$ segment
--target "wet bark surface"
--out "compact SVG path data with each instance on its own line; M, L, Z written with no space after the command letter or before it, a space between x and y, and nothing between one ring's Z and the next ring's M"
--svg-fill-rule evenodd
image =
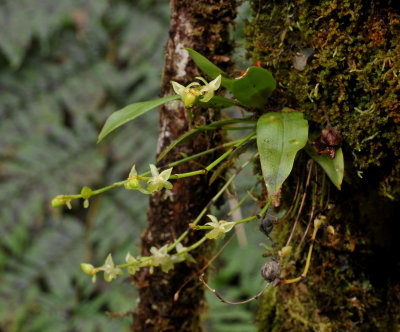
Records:
M170 81L173 80L185 85L195 80L195 76L203 76L183 48L190 47L206 56L220 67L229 68L230 62L226 55L230 53L232 45L229 40L228 27L235 15L235 1L183 1L171 0L170 36L165 49L166 54L162 85L162 96L174 94ZM175 264L175 268L167 274L162 272L158 266L152 275L148 268L144 268L133 277L139 293L140 300L133 315L134 322L132 330L137 331L202 331L200 314L205 310L204 290L196 276L180 292L175 302L174 296L187 279L191 277L206 263L211 249L205 244L193 253L198 264L186 262ZM216 192L218 185L208 186L208 176L196 176L173 182L173 188L170 192L162 191L151 195L148 213L148 225L141 238L142 242L141 255L149 255L151 246L157 248L172 242L188 229L188 224L194 220ZM158 142L157 155L172 142L190 129L190 122L182 102L170 102L160 108L160 134ZM198 135L194 140L177 147L157 165L162 166L182 158L182 153L189 155L195 154L221 142L222 138L220 134L215 132L211 134ZM175 167L172 173L183 173L204 167L212 161L215 155L209 155L190 163ZM193 108L194 124L205 124L218 119L218 112ZM202 237L204 233L191 231L182 244L187 247Z

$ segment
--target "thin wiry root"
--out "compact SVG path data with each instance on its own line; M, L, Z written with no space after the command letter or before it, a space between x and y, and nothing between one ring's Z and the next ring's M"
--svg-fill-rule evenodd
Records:
M204 274L205 273L201 274L199 278L202 283L217 297L224 303L235 305L244 304L252 301L260 297L268 286L270 285L269 281L260 292L254 296L246 300L237 302L234 302L226 300L220 295L218 293L215 289L213 289L204 281L203 276L204 278Z

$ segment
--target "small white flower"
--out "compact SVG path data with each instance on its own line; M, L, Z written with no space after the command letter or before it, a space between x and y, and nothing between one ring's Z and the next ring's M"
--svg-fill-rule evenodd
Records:
M167 244L165 245L159 249L155 248L156 247L151 247L150 252L152 253L153 257L152 262L152 266L156 267L161 265L161 268L163 272L167 273L169 270L174 268L173 262L170 255L167 253L168 246Z
M106 259L104 265L96 269L104 271L104 277L105 281L110 282L119 275L123 275L123 271L119 268L115 267L115 265L113 261L112 256L113 255L109 254Z
M206 237L210 239L222 238L224 237L226 232L228 232L235 226L235 222L228 222L224 220L222 220L218 221L218 220L215 216L211 215L207 215L211 220L212 221L205 224L206 225L214 227L211 231L206 234Z
M152 176L153 177L148 180L148 184L147 191L150 193L156 192L161 190L164 188L168 189L172 189L173 188L172 184L168 181L169 177L171 176L172 168L170 168L159 173L156 167L152 164L150 164L151 174L152 172Z

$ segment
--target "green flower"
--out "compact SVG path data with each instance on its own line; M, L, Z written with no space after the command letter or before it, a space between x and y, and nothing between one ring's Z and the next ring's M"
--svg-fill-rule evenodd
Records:
M187 252L182 254L174 256L173 257L173 258L176 262L189 261L193 263L196 263L196 261L193 257L192 255ZM176 246L176 250L178 254L186 250L187 248L185 247L180 243L179 242Z
M152 262L152 266L156 267L161 265L161 267L162 271L166 273L170 270L174 268L173 262L171 256L167 253L168 246L167 244L165 245L159 249L152 247L150 250L153 256Z
M228 222L224 220L222 220L218 221L218 220L215 216L211 215L207 215L211 220L212 221L205 224L206 225L213 227L213 229L209 232L206 235L207 238L212 239L220 238L224 238L226 232L228 232L235 226L235 222Z
M198 89L191 88L194 86L200 86L200 84L196 82L191 83L188 85L186 87L174 81L170 81L176 94L180 95L183 102L184 102L186 108L187 107L191 107L194 103L197 97L198 96L202 94Z
M203 102L207 102L214 96L214 92L220 87L222 77L220 76L222 75L218 75L214 80L209 83L203 78L201 77L195 77L201 81L206 84L205 85L201 87L200 92L201 92L203 96L200 100Z
M195 77L204 83L203 87L198 82L193 82L186 86L186 87L174 81L171 81L174 91L180 96L186 107L191 107L195 103L197 96L202 96L201 101L203 102L207 102L214 96L214 92L220 87L222 75L218 75L216 79L215 79L209 83L202 77Z
M113 255L109 254L106 259L104 265L96 269L99 270L104 271L104 277L105 281L110 282L119 275L123 275L123 271L119 268L115 267L115 265L113 261L112 256Z
M150 164L151 174L152 172L152 176L153 177L148 180L148 184L147 191L150 193L156 192L161 190L164 188L168 189L172 189L172 185L168 180L171 175L172 169L173 168L170 168L159 173L156 167L152 164Z
M128 180L124 185L125 189L130 190L138 190L143 193L145 194L149 194L151 193L141 187L141 186L136 169L134 164L129 174Z
M132 275L136 273L136 272L140 270L140 269L139 265L138 267L139 261L135 258L128 252L125 258L126 263L128 264L132 264L133 265L128 266L127 271L128 269L128 273L129 273Z

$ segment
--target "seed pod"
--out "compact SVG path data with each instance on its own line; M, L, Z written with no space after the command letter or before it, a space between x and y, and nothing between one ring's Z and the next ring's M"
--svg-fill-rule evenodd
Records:
M272 282L280 277L280 269L279 265L276 261L272 260L265 263L261 270L262 277L266 280L270 282Z

